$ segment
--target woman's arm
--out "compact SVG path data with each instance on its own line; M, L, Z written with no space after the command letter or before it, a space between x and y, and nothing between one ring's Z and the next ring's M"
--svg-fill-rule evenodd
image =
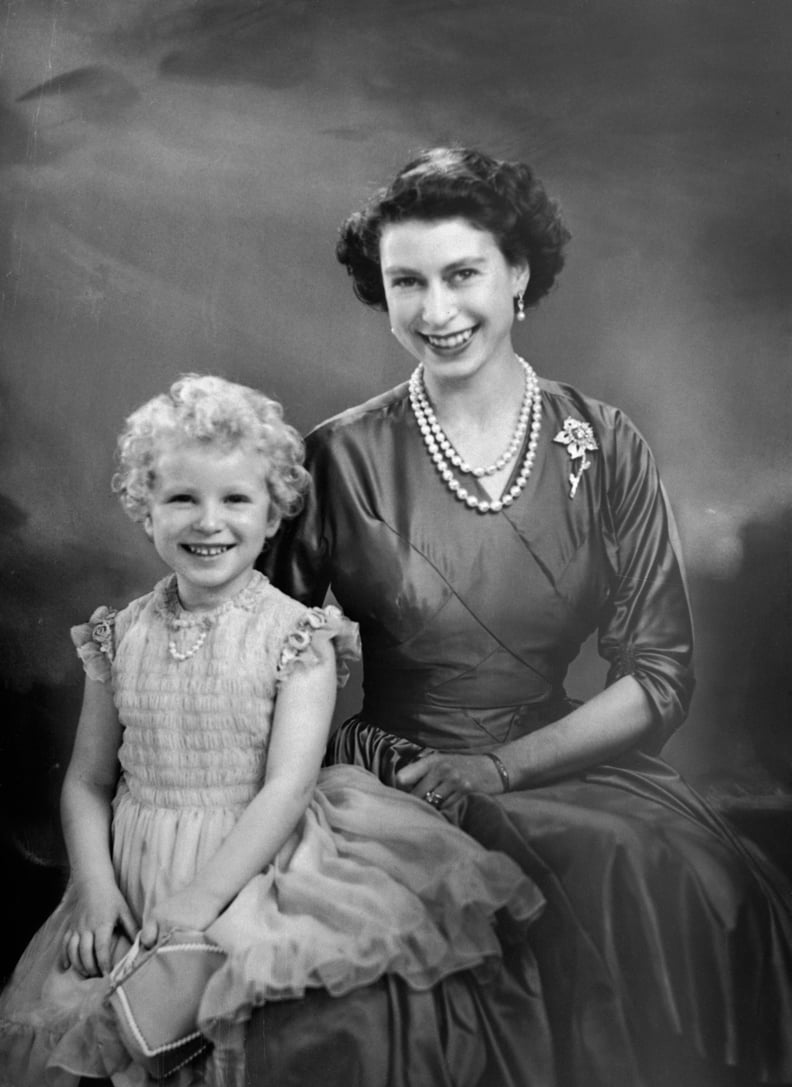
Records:
M529 787L608 761L637 746L651 731L654 721L651 703L641 685L631 676L626 676L597 694L563 718L496 751L506 767L513 787Z
M319 660L308 667L298 666L282 685L277 696L270 740L264 784L211 860L198 872L190 885L155 908L143 927L141 941L146 948L155 942L161 930L174 927L203 930L211 924L242 888L271 862L297 825L312 796L326 745L335 702L336 681L335 652L329 639L314 635L312 646Z
M79 897L72 929L66 933L63 949L63 968L70 965L88 977L109 971L120 929L131 941L138 926L117 885L111 857L111 804L118 778L118 751L122 732L114 705L111 684L86 677L83 702L72 755L65 777L61 798L62 825L71 867L71 878Z
M609 760L636 746L651 730L654 721L651 704L640 683L626 675L563 718L508 744L493 749L508 773L510 788L529 788ZM435 791L447 802L469 792L499 793L504 791L504 782L493 760L486 755L471 755L448 753L427 753L400 771L396 778L398 786L420 796Z

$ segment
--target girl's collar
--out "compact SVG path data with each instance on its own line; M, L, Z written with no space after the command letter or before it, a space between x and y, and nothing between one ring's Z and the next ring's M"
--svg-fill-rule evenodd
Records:
M176 574L171 575L155 587L155 610L163 621L168 633L168 655L179 665L198 654L210 632L224 614L236 608L252 611L256 606L267 578L258 571L253 571L247 585L232 597L211 609L199 611L186 611L179 601Z
M176 574L172 574L164 578L156 585L153 593L155 610L166 622L169 626L180 628L205 625L207 620L212 624L224 613L235 608L250 610L254 609L268 580L260 571L254 570L247 584L232 597L212 608L193 611L184 609L179 598Z

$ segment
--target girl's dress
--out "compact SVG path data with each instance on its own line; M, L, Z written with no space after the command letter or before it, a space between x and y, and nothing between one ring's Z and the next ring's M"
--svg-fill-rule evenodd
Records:
M462 827L484 845L509 853L540 886L548 906L527 937L538 958L562 1087L732 1084L728 1067L741 1069L749 1081L792 1084L792 887L770 864L742 841L657 753L685 716L693 687L691 623L672 519L651 453L624 413L563 385L542 380L542 430L532 473L518 500L498 513L478 514L451 495L426 451L404 385L328 421L307 437L307 464L315 481L308 504L268 553L267 568L276 585L310 605L321 602L329 585L344 612L361 625L365 698L359 715L335 732L328 759L365 766L390 782L395 768L424 748L475 753L495 749L564 716L571 708L564 687L566 671L588 636L598 637L609 684L628 674L641 686L653 710L654 726L642 749L547 784L494 796L472 794L456 813ZM443 1036L444 1058L460 1068L472 1046L465 1016L456 1015L454 979L436 987L433 1009L418 994L360 990L346 998L348 1019L367 1018L367 1031L346 1070L367 1061L372 1039L403 1053ZM295 1039L309 1036L319 1057L334 1046L335 1010L309 998L303 1019L263 1011L264 1029L278 1023L283 1037L276 1077L286 1074ZM409 1077L368 1076L365 1083L409 1087L421 1079L413 1068ZM524 1083L532 1083L530 1045L523 1048ZM404 1010L421 1005L418 1027ZM483 499L475 478L465 485Z
M206 932L228 955L204 992L198 1024L216 1045L210 1059L179 1072L180 1083L244 1083L244 1027L255 1005L298 997L314 988L339 996L388 974L400 977L410 988L425 989L457 971L497 972L500 950L494 922L504 921L503 930L518 931L541 913L543 897L507 857L486 852L423 801L383 786L375 776L357 767L325 768L303 817L272 863L246 886ZM119 756L122 774L113 805L112 857L120 889L141 924L154 905L190 882L198 868L211 857L262 785L277 687L297 668L312 667L316 639L332 639L340 659L355 654L356 630L334 607L309 609L282 594L257 572L249 586L206 618L180 613L173 576L115 616L103 608L73 634L89 675L111 679L123 734ZM146 1075L126 1057L106 1003L107 979L84 979L58 966L64 932L70 927L76 897L70 886L60 906L30 943L0 1003L0 1068L7 1087L72 1087L81 1076L110 1076L117 1085L145 1085ZM178 653L200 647L181 661L168 652L171 639Z

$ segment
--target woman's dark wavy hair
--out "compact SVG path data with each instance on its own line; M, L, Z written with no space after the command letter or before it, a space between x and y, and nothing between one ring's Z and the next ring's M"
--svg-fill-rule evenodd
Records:
M342 225L335 255L353 278L355 295L366 304L382 310L387 308L378 252L383 226L408 220L434 221L460 217L493 235L505 259L512 265L527 260L531 275L524 297L525 306L535 305L549 292L564 264L564 247L571 236L564 224L557 204L548 197L542 184L528 164L497 160L477 150L453 147L440 147L426 150L406 165L390 185L375 192L362 208L350 215Z

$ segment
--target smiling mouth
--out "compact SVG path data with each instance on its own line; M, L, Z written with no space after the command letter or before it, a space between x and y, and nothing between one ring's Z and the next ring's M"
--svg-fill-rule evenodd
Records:
M233 545L199 545L183 544L182 547L189 553L198 557L216 557L223 554L232 549Z
M465 345L469 342L478 326L474 326L465 330L445 335L432 335L423 333L419 333L427 343L434 348L442 350L456 349Z

